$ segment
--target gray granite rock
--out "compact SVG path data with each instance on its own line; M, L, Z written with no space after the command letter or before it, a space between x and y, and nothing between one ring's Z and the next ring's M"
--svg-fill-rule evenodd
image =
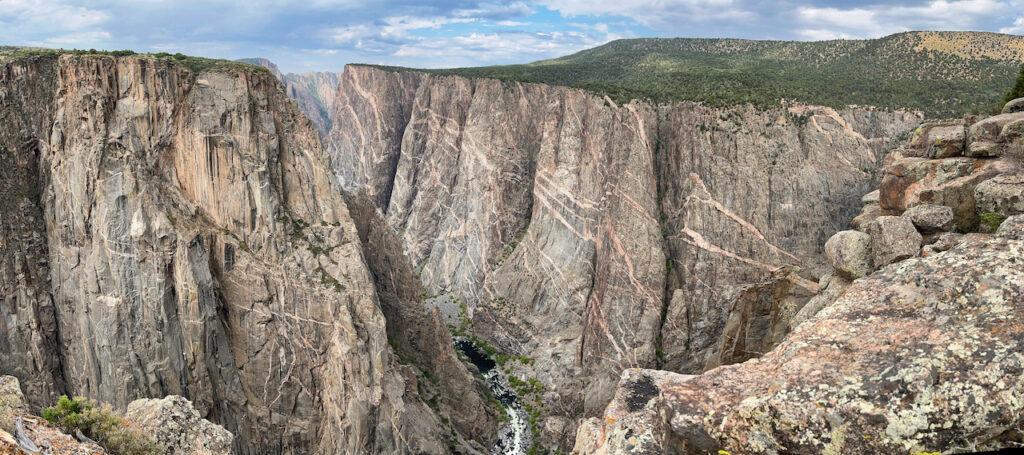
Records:
M902 260L918 255L921 247L922 237L908 218L889 216L881 216L868 225L867 232L871 239L871 248L873 260L873 266L877 269Z
M902 216L909 218L917 229L922 233L927 234L951 230L955 226L954 221L954 212L950 207L938 205L926 204L922 204L910 208L905 211Z
M872 239L870 235L857 231L841 231L832 236L825 244L825 252L836 274L848 280L854 280L870 274L873 269L872 262Z

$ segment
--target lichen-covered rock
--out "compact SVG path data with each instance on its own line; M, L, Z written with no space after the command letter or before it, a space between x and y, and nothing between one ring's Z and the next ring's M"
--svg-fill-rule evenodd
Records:
M954 226L954 215L953 211L950 207L930 204L922 204L910 208L905 211L902 216L909 218L917 229L922 233L927 234L951 230Z
M974 124L969 128L968 139L969 146L967 155L975 157L992 157L1002 155L1004 148L1000 140L1000 136L1004 127L1013 122L1019 120L1024 119L1024 112L1013 112L989 117Z
M946 233L936 234L934 239L925 242L928 243L923 247L921 255L926 257L941 252L947 251L956 245L964 235L962 234L950 232L944 232Z
M597 453L611 455L625 454L640 455L660 455L672 453L671 448L667 443L673 436L671 422L666 421L660 413L664 407L664 397L660 391L691 380L696 376L654 370L638 369L628 369L623 371L614 398L605 409L602 419L589 419L580 426L572 453L578 455Z
M965 123L961 120L950 122L929 122L917 128L911 140L909 150L913 152L910 156L933 158L946 158L960 156L964 151L966 135Z
M854 283L836 302L799 327L771 353L741 364L722 367L695 377L677 376L664 372L631 371L624 375L615 401L633 400L634 406L609 408L598 428L590 428L577 442L581 453L624 454L643 437L644 447L659 453L697 454L725 452L749 454L803 453L914 453L945 452L960 447L970 450L988 450L1019 446L1024 423L1024 323L1017 315L1024 311L1024 240L1004 238L978 239L932 257L907 260ZM632 394L631 385L650 382L657 390Z
M1013 159L979 160L968 158L952 158L937 160L932 160L917 158L903 158L886 167L880 187L880 204L882 209L898 214L915 205L928 204L948 206L953 209L956 228L963 232L973 231L978 225L974 188L980 183L999 174L1011 172L1020 165Z
M872 239L870 235L857 231L841 231L831 237L825 244L825 252L836 274L848 280L854 280L870 274L873 269L872 262Z
M173 395L160 399L142 399L133 401L128 405L125 418L134 429L149 435L162 446L167 455L226 455L231 454L233 435L225 429L202 418L188 399Z
M28 407L18 379L12 376L0 376L0 416L6 416L21 412L28 412ZM10 422L0 422L0 428L3 428L12 423Z
M1024 112L1024 98L1017 98L1006 103L1002 109L1002 113L1005 114Z
M921 247L922 237L915 228L912 222L907 218L891 216L881 216L868 225L867 232L871 239L871 249L873 261L873 265L876 269L918 255Z
M1024 215L1014 215L1004 220L997 230L995 234L997 237L1011 239L1024 240Z
M980 214L991 213L1006 216L1024 214L1024 173L1015 173L999 175L978 185L975 189L975 197L977 201L977 209Z

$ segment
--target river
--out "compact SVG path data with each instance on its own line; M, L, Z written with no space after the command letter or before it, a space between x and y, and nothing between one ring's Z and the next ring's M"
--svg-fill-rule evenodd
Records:
M511 388L507 378L493 360L479 347L466 338L457 336L452 338L456 347L461 350L480 371L490 391L502 406L508 418L507 422L502 423L499 427L499 438L490 450L491 455L526 455L532 444L532 434L529 430L527 413L521 404L519 398Z

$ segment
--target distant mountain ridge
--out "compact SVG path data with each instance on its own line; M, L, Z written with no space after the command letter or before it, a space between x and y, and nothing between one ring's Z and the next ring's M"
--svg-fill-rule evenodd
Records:
M425 72L575 87L608 95L617 102L635 98L648 99L656 103L689 100L716 106L750 103L761 107L778 105L780 99L841 108L852 104L889 109L921 110L931 117L957 116L966 111L995 109L1011 86L1024 58L1024 36L979 32L907 32L876 39L807 42L728 39L652 38L618 40L564 57L527 64L431 70Z
M265 58L245 58L237 61L267 68L272 73L284 84L289 97L296 100L300 109L311 121L315 129L324 137L330 129L332 124L331 113L336 90L342 73L324 72L291 73L285 74L271 61Z

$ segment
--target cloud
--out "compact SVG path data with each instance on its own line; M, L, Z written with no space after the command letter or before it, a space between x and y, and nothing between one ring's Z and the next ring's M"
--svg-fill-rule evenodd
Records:
M855 38L872 38L909 30L966 30L985 29L984 25L1001 17L1011 7L1006 2L995 0L934 0L923 4L912 6L875 5L870 7L860 7L843 9L832 7L802 7L797 9L797 20L806 27L796 31L801 36L811 39Z
M695 23L706 23L726 20L743 22L755 19L759 15L753 11L755 1L749 6L738 0L624 0L602 1L580 0L540 0L539 3L550 9L558 11L566 17L607 15L628 17L636 20L646 26L659 29L678 30Z
M1000 29L1000 33L1015 34L1024 34L1024 17L1017 17L1012 26L1008 27L1004 27Z
M457 9L453 10L452 15L456 17L495 20L505 20L530 16L535 12L523 2L516 2L505 5L501 4L483 3L474 8L466 9Z
M530 61L557 57L602 44L619 37L615 35L600 36L571 31L560 32L507 32L473 33L451 37L426 39L401 45L391 55L392 57L425 59L430 62L426 67L442 67L467 66L505 62L514 59L521 61Z
M283 0L0 0L0 44L179 52L223 58L262 56L273 59L285 70L298 67L338 70L347 62L377 62L418 67L518 63L564 55L620 37L648 36L721 37L812 40L875 37L911 29L964 29L1024 33L1024 0L872 0L865 2L843 0L602 0Z

